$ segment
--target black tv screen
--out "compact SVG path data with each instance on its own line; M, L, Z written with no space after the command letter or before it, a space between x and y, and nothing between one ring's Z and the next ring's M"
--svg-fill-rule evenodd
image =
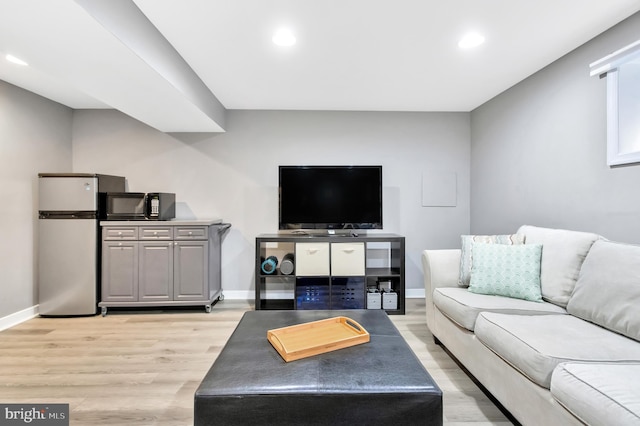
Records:
M279 229L382 229L382 166L279 166Z

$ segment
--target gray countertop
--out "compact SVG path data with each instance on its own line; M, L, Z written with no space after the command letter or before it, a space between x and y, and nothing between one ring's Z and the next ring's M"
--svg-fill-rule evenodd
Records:
M165 226L169 225L172 226L176 225L181 226L208 226L222 223L222 219L195 219L191 220L183 219L173 219L167 221L141 220L119 221L100 221L100 226L104 227L119 226L143 226L147 227L152 226Z

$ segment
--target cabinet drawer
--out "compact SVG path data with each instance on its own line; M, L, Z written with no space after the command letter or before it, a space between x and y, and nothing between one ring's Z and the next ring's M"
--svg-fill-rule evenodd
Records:
M174 228L174 240L208 240L208 227L204 226L191 226L193 227L185 226L180 226Z
M145 240L169 240L173 238L173 227L159 227L156 226L152 227L140 227L140 239Z
M364 242L356 242L354 243L331 243L331 274L334 276L365 276L365 257Z
M295 252L295 268L297 276L328 276L330 272L329 255L329 243L323 242L317 243L296 243Z
M106 240L134 240L138 239L138 227L117 227L119 228L111 227L107 228L103 228L103 238Z

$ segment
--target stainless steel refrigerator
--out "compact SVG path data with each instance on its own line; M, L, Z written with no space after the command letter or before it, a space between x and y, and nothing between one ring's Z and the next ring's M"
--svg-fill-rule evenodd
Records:
M39 313L44 316L75 316L96 314L99 291L100 268L99 221L103 207L104 197L101 192L125 192L125 177L95 174L67 173L39 173L39 240L38 247L39 263L38 267Z

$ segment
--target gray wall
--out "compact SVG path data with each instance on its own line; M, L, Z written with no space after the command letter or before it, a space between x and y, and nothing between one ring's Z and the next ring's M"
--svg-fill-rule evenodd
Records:
M423 293L420 253L425 248L442 248L458 244L459 235L469 231L469 113L304 112L300 111L228 111L227 132L222 134L170 135L161 133L116 111L104 110L74 111L73 138L73 167L76 172L98 170L127 177L130 191L168 191L177 193L178 215L182 218L220 217L234 226L223 243L223 289L228 297L253 297L254 239L260 233L276 232L278 224L277 169L280 164L383 164L384 231L405 235L407 251L407 287ZM435 171L456 172L458 179L457 207L422 207L422 173Z
M0 233L2 240L0 247L0 319L32 308L37 302L37 173L42 172L58 172L71 170L71 132L72 110L0 80L0 201Z
M471 114L471 232L476 233L496 233L513 232L522 224L564 228L596 232L610 239L640 244L640 200L638 189L640 178L640 165L610 168L606 164L606 80L589 76L589 64L640 38L640 14L636 14L475 110Z

